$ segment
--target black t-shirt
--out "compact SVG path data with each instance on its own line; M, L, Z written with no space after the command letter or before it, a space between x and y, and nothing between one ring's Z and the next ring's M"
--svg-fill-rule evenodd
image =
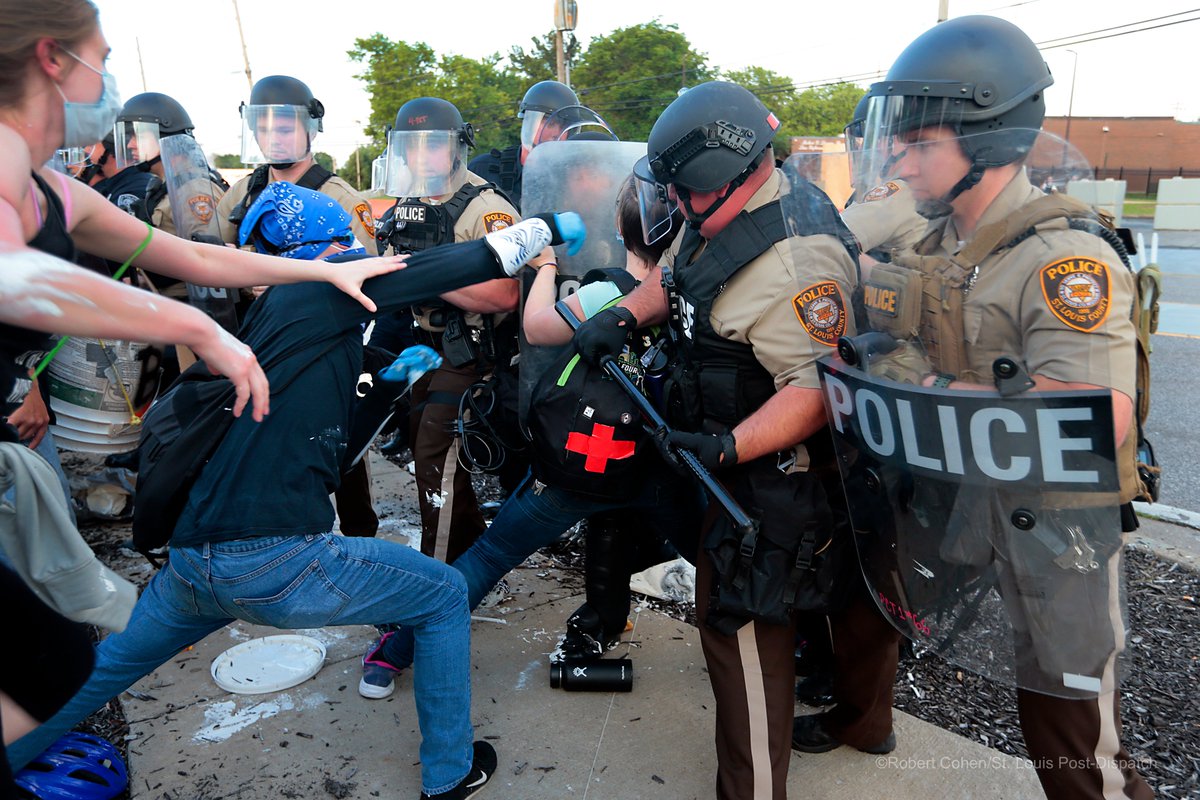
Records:
M181 546L246 537L316 533L331 530L334 516L328 495L337 488L349 429L354 390L362 361L362 324L374 316L351 298L327 283L303 283L273 287L254 303L238 336L254 350L273 387L289 385L271 398L271 412L261 424L253 421L249 408L234 423L196 483L176 527L171 544ZM383 313L407 307L456 288L505 276L482 240L434 248L411 256L405 269L368 281L363 288Z

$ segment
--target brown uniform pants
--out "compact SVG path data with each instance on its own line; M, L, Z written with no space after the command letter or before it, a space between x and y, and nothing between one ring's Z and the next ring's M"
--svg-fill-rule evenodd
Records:
M716 797L720 800L785 800L792 726L795 707L795 666L796 626L750 622L728 637L705 625L714 570L705 550L698 552L696 593L700 635L716 703L716 747L718 762ZM848 744L869 746L880 743L892 730L892 692L898 656L899 633L885 620L864 591L856 591L848 608L833 618L836 677L835 691L838 707L836 735Z
M467 388L481 378L474 365L459 368L444 365L413 384L410 433L416 469L416 479L422 523L421 552L449 564L471 546L486 527L471 481L471 475L459 462L454 428L458 415L458 401Z

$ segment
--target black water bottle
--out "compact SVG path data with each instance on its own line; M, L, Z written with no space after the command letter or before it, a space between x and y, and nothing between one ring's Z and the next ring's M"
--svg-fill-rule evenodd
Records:
M626 657L619 659L603 659L587 661L572 661L551 663L550 682L551 688L561 688L568 691L621 692L632 692L632 661Z

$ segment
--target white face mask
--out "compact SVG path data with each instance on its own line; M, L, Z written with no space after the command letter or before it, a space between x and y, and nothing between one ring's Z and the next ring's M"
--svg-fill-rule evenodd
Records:
M69 50L62 48L65 52L85 67L102 76L103 84L101 97L94 103L80 103L69 101L59 86L54 84L64 102L64 148L89 146L104 139L112 130L117 117L123 107L117 87L115 77L110 73L96 69Z

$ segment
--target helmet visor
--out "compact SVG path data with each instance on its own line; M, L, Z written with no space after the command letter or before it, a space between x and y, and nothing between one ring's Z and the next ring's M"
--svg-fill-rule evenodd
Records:
M160 133L158 123L145 121L117 121L114 125L114 143L117 169L124 169L135 164L151 161L160 155Z
M458 131L423 130L419 131L394 131L388 135L388 142L385 185L387 194L394 197L438 197L455 192L466 179L466 166L467 146Z
M386 186L387 164L386 152L372 160L371 171L371 194L377 196L385 193Z
M248 164L286 164L301 160L309 154L312 141L319 129L320 121L312 117L306 107L293 105L243 105L242 110L242 162Z
M528 151L547 140L555 140L561 132L561 126L555 131L543 130L549 114L542 110L527 109L522 119L521 138L521 146L523 150Z
M655 243L671 232L673 225L673 217L674 205L670 200L665 186L655 181L649 170L648 157L644 157L635 164L634 173L644 242L648 245Z

